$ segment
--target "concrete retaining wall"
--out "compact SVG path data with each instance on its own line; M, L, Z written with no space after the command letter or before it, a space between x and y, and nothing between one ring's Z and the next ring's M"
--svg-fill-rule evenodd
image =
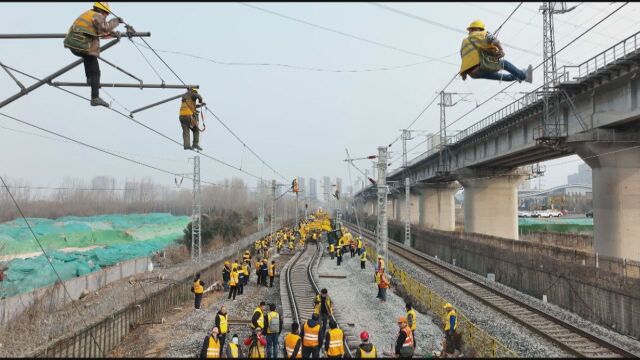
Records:
M110 283L114 282L133 275L146 272L150 261L148 257L144 257L126 261L99 271L75 278L64 281L64 287L59 283L8 298L0 300L0 327L4 326L31 306L37 302L46 298L47 311L54 311L62 306L69 303L73 300L77 300L85 290L92 292L96 291ZM65 286L69 294L64 291Z

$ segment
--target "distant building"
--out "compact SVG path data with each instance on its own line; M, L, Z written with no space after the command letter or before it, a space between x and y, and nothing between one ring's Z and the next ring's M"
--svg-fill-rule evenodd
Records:
M592 185L592 169L586 164L581 164L578 168L578 172L574 174L568 175L567 179L568 184L579 184Z
M342 179L338 177L336 177L336 188L333 190L337 189L340 194L344 193L343 192L342 183Z
M306 197L307 193L307 189L305 181L306 179L303 177L298 177L299 199L303 199Z
M332 185L330 177L326 176L323 177L322 188L323 198L325 202L329 202L331 200L332 196Z
M524 180L526 181L522 181L518 187L518 190L531 190L531 181L533 180Z
M308 198L312 200L316 200L318 199L317 190L318 192L317 186L317 182L315 178L309 178L309 185Z

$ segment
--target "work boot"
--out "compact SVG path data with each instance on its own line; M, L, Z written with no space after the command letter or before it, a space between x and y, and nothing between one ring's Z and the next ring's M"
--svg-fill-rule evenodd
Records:
M193 148L191 146L185 145L184 146L184 150L193 150Z
M533 70L532 65L529 65L525 72L526 74L525 81L529 83L532 83L532 74Z
M195 144L191 147L196 150L200 151L204 150L197 144Z
M110 107L109 103L108 103L99 97L96 97L91 99L91 106L103 106L109 108L111 108Z

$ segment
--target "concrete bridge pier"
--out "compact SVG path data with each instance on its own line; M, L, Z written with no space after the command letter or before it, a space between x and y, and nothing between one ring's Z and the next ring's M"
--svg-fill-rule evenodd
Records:
M417 190L422 194L420 205L420 212L419 223L426 227L446 231L455 231L455 204L454 195L460 188L460 184L456 181L445 183L421 184L416 186Z
M464 188L464 232L477 233L512 239L519 239L517 210L518 212L518 205L517 186L528 176L521 172L515 171L507 173L490 173L479 171L470 171L458 178Z
M640 260L640 135L635 141L623 142L585 142L576 147L576 152L592 169L593 190L594 250L601 255Z

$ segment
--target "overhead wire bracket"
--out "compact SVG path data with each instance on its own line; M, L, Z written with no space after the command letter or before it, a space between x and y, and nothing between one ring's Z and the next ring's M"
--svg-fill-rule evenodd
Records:
M183 95L184 94L180 94L157 102L151 104L134 110L130 112L130 117L133 118L133 114L139 112L155 107L168 102L182 97Z
M166 89L180 89L199 88L199 85L166 84L140 84L118 83L101 83L99 87L124 88L143 88ZM85 82L51 82L52 86L63 87L86 87L91 86Z
M5 65L0 62L0 65L14 81L20 88L22 92L26 91L26 89L24 85L15 77Z
M143 82L144 81L139 78L123 69L107 60L100 56L98 56L98 59L102 60L102 61L116 69L127 75L136 80L141 84L140 89L142 89Z

